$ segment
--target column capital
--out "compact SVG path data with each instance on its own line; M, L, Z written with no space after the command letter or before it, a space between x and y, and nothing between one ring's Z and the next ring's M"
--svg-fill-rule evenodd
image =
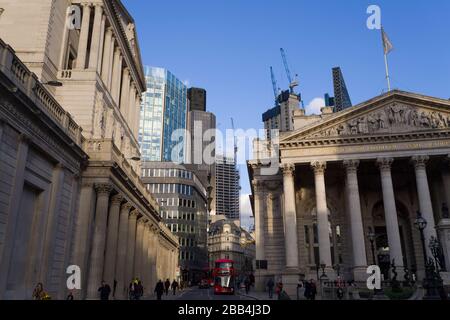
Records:
M390 171L391 169L392 164L394 160L393 158L378 158L376 161L377 165L381 171Z
M23 133L22 133L18 135L18 141L21 143L29 144L31 140L31 139L27 134Z
M113 28L110 26L107 27L105 32L107 33L105 34L111 34L111 36L113 32Z
M285 163L281 164L281 169L283 173L284 176L292 176L294 174L295 170L295 164L291 163Z
M254 179L252 182L252 185L254 189L254 193L257 194L261 194L263 192L265 184L264 181Z
M343 165L348 173L356 173L359 166L360 162L359 160L345 160L344 162L343 160Z
M131 211L130 214L130 218L137 218L138 214L139 216L139 211L136 209L135 209Z
M94 187L98 195L109 195L110 193L113 189L111 185L109 184L96 183L95 185L94 183Z
M114 195L111 199L111 205L120 205L123 200L124 199L122 195L118 194L116 195Z
M426 169L426 165L429 159L429 157L425 155L420 155L418 156L413 156L411 159L411 163L414 165L415 169Z
M143 216L137 221L139 225L140 224L144 224L144 225L148 223L149 219Z
M315 174L324 174L327 165L326 161L314 161L310 164L313 169Z
M129 211L132 207L131 203L127 202L126 202L122 204L121 209L122 211L126 211L128 213Z

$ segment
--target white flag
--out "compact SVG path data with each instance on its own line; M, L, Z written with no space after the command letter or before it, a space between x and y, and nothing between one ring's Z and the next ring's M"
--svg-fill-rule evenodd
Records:
M387 35L382 27L381 29L383 45L384 51L385 56L393 50L393 46Z

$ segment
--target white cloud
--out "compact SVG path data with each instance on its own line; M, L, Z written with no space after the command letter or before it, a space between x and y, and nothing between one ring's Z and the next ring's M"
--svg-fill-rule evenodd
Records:
M311 115L315 114L319 115L321 114L321 110L320 109L325 106L325 100L322 98L318 97L316 98L315 98L305 107L306 115Z
M252 226L254 225L254 221L252 213L251 206L249 198L249 194L241 194L240 198L240 202L241 222L242 226L248 229Z

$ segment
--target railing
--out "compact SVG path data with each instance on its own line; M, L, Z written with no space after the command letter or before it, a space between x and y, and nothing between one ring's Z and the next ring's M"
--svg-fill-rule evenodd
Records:
M13 49L0 39L0 71L5 74L14 85L13 91L21 90L30 98L41 111L52 119L81 147L82 142L82 129L54 98L39 80L36 75L29 70L26 66L16 55Z

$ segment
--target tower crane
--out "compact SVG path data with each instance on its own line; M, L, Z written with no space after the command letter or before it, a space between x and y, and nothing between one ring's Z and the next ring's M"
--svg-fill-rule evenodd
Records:
M236 138L235 133L234 119L232 118L231 117L231 122L233 131L233 135L234 151L233 149L234 153L234 161L236 165L237 163L237 154L238 150Z
M279 105L278 104L278 89L276 79L273 70L272 66L270 67L271 77L272 83L274 96L275 100L275 106Z
M298 86L299 84L297 80L296 81L297 73L295 79L292 78L288 64L286 54L283 48L280 48L280 50L286 73L289 83L290 92L292 93L294 92L294 88Z

